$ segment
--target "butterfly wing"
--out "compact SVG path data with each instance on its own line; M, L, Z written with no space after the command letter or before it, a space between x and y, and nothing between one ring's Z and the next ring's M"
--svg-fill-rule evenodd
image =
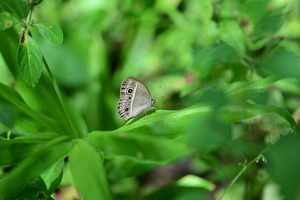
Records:
M136 79L132 77L128 77L122 82L120 90L120 94L121 98L118 103L117 110L119 115L126 120L133 118L140 114L142 112L148 109L152 106L151 97L151 95L147 88L139 81Z

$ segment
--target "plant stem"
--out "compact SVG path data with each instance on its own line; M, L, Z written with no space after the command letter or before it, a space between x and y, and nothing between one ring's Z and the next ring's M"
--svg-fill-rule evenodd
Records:
M31 24L32 14L33 13L33 9L30 9L29 16L28 24Z
M238 179L246 170L247 168L257 160L260 158L261 158L262 154L267 151L270 147L274 145L275 144L271 145L270 145L265 149L257 156L249 163L246 165L244 165L243 169L239 172L237 176L232 180L229 186L221 196L219 200L221 200L233 185Z
M59 88L58 84L49 67L43 55L43 61L47 71L48 72L53 83L53 86L58 97L64 112L66 116L68 122L72 131L72 134L74 138L80 138L79 134L72 121L69 113L67 109L67 107L65 101Z

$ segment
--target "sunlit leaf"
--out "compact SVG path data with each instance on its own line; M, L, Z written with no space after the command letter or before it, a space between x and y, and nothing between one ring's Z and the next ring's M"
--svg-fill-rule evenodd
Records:
M63 39L63 33L61 29L58 25L54 24L36 24L35 26L37 27L41 35L47 40L53 44L59 46L61 46Z
M241 29L236 21L225 21L220 24L220 38L227 44L232 47L238 52L240 56L242 56L246 53L245 52L244 35Z
M61 160L54 164L50 167L41 173L40 175L44 182L49 193L51 194L57 189L60 184L62 177L64 166L64 160Z

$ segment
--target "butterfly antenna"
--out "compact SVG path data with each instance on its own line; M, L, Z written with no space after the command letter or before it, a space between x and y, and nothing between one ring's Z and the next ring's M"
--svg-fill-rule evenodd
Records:
M161 86L160 86L153 99L155 99L156 96L161 88Z

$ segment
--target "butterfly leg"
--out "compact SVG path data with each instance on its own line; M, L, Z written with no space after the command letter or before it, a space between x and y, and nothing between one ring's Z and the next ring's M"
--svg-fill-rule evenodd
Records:
M153 109L154 108L159 115L160 115L157 110L156 107L150 107Z

